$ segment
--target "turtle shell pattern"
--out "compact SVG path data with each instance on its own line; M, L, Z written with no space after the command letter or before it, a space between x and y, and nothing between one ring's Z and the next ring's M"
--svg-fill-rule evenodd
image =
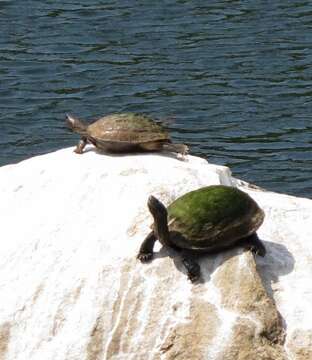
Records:
M263 222L264 217L264 213L250 196L244 192L236 188L220 185L215 185L202 188L188 193L179 198L169 205L168 209L168 217L169 231L178 233L181 235L171 237L173 243L179 247L188 249L205 250L226 248L240 239L248 236L255 232Z
M100 141L119 142L127 142L135 144L156 141L166 141L170 142L168 133L164 129L163 127L159 125L151 118L145 115L133 113L123 113L119 114L112 114L101 118L87 127L87 132L90 137Z

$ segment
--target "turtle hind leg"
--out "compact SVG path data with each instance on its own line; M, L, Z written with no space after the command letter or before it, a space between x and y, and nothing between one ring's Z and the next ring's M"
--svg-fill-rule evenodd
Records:
M199 280L201 272L200 271L200 267L196 261L188 254L184 251L182 251L182 262L187 272L187 275L191 282L193 283Z
M156 239L156 237L153 231L149 233L142 243L138 254L137 257L141 262L147 262L153 259L153 249Z
M165 143L162 145L162 149L166 151L173 152L177 153L182 155L182 157L188 154L189 149L187 145L183 144Z
M258 237L256 233L255 233L244 239L244 243L247 249L251 250L253 253L262 257L264 257L266 253L266 249L263 243Z
M163 150L176 153L183 155L181 156L183 157L188 154L188 150L189 150L188 146L183 144L174 144L169 142L157 141L152 141L148 142L145 142L140 144L139 146L141 150L146 151L161 151Z

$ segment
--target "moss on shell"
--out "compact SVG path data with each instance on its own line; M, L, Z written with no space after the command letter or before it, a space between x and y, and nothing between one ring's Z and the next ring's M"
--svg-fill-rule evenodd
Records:
M169 221L175 219L170 229L181 233L190 240L207 242L208 237L213 242L216 237L222 237L230 231L237 232L233 238L242 237L248 235L250 231L254 231L254 218L260 218L261 221L257 220L256 222L261 224L263 219L263 213L254 200L247 194L236 188L219 185L202 188L188 193L179 198L168 207L168 213Z

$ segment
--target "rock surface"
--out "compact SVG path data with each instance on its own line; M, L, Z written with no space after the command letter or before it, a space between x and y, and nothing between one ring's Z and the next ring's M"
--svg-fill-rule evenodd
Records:
M108 156L99 154L91 150L80 156L72 153L70 148L0 168L0 212L2 241L0 247L0 360L32 360L177 359L238 360L251 359L310 359L312 350L311 313L312 294L311 285L311 245L312 201L254 189L232 177L228 168L208 164L205 160L190 156L184 162L170 156L153 154L124 156ZM135 259L141 242L150 230L151 218L147 210L146 201L149 194L155 195L167 204L186 192L204 186L218 183L240 187L252 195L265 211L266 219L258 234L265 244L268 252L265 258L253 257L251 253L239 248L216 255L205 256L200 260L203 276L202 283L194 285L187 280L177 254L159 246L153 262L143 265Z

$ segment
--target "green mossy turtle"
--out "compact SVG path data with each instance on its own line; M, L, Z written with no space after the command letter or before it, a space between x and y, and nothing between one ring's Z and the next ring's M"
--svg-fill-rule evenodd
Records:
M71 130L81 135L81 139L74 151L80 155L88 142L92 144L96 147L107 152L120 153L143 151L159 151L164 150L179 153L186 156L189 148L183 144L172 144L169 135L164 128L148 116L142 114L132 113L120 113L105 116L101 118L89 125L76 118L71 115L67 115L66 121Z
M240 243L260 256L264 256L266 252L264 245L257 236L256 231L264 221L264 212L250 196L237 188L220 185L215 185L201 188L190 192L182 196L169 205L167 209L159 200L151 195L148 200L148 207L154 219L152 227L153 231L146 237L141 246L137 257L142 262L146 262L152 259L154 243L158 239L162 245L173 248L181 252L183 262L189 279L194 282L200 278L200 267L194 259L194 255L202 253L217 252Z

